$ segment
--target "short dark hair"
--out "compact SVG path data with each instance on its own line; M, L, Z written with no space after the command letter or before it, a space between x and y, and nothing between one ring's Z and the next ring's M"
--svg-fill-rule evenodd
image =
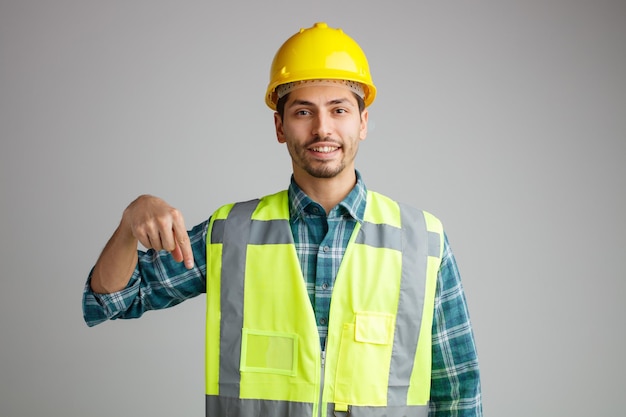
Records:
M282 120L284 116L284 112L285 104L289 97L290 93L289 93L278 99L276 106L276 110L278 113L281 119ZM358 94L354 93L353 94L357 101L359 110L359 114L362 114L365 108L365 104L363 98L361 98Z

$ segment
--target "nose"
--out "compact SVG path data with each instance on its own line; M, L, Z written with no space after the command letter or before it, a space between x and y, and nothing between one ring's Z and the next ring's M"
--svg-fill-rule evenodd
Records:
M332 118L327 114L323 112L319 112L314 118L312 129L312 134L321 138L325 138L331 136L332 132Z

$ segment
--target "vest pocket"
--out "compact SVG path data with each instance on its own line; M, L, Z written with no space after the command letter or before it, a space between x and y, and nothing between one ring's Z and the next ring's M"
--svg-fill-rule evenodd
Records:
M357 312L354 323L345 323L342 330L338 356L334 402L356 405L384 406L387 402L387 390L389 369L393 344L393 337L395 318L394 314L374 312Z
M355 332L354 337L356 342L368 343L384 345L389 344L392 342L394 324L394 315L388 313L370 312L357 312L355 319Z
M242 344L240 366L241 372L250 372L296 376L297 372L298 344L298 334L254 330L244 328L242 332Z

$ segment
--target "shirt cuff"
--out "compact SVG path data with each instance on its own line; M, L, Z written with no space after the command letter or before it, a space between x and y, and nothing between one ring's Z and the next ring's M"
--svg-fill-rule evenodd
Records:
M90 286L93 269L89 275L84 288L82 304L83 308L83 317L86 324L90 327L92 327L105 321L118 318L126 312L137 295L139 291L140 283L136 273L133 274L126 288L117 292L106 294L95 293Z

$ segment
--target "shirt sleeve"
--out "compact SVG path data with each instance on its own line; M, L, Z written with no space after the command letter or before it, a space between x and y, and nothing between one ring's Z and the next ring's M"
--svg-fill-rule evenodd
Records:
M432 336L433 334L430 417L446 417L450 416L467 417L482 417L481 386L476 347L465 296L455 258L450 248L447 238L444 234L444 248L442 261L439 272L436 292Z
M169 252L149 250L145 252L138 249L138 262L134 272L126 288L118 292L107 294L99 294L92 291L90 284L93 268L84 287L82 304L84 321L91 327L108 320L139 318L145 311L168 308L176 305L187 299L192 298L206 291L206 237L209 219L196 226L188 232L194 257L194 267L188 270L183 264L175 261Z

